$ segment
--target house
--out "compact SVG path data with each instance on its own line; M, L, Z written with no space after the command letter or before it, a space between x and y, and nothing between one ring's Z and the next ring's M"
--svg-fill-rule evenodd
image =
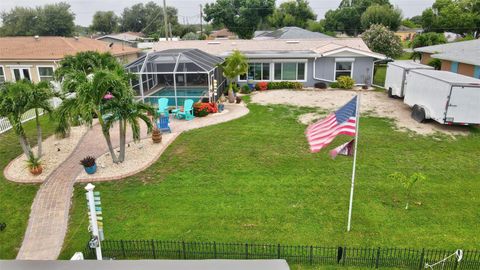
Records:
M237 35L231 32L226 28L225 28L215 31L211 31L213 32L209 35L208 39L212 40L217 39L237 39L238 37Z
M380 59L387 59L384 55L372 52L360 38L321 38L323 39L295 40L272 39L267 42L263 40L195 40L157 43L153 51L160 51L172 49L190 49L195 48L212 55L224 58L231 54L233 50L239 50L248 57L249 67L248 73L237 78L240 84L245 84L249 79L255 82L264 81L296 81L301 82L307 87L313 87L316 82L334 82L340 76L350 76L359 84L372 84L374 62Z
M471 41L456 42L417 48L413 51L421 53L421 63L428 64L432 58L441 59L441 70L445 70L472 77L480 78L480 40L469 40Z
M36 37L4 37L0 38L0 83L7 81L15 81L23 79L27 79L36 82L48 80L52 80L54 72L59 63L66 55L73 55L79 52L87 51L108 52L115 56L123 63L129 62L137 58L139 54L139 49L114 45L101 41L82 37L74 37L70 38L64 37Z
M285 27L272 31L256 31L253 39L258 40L265 40L280 39L287 40L287 39L291 40L302 39L300 40L309 39L315 39L330 38L332 37L318 32L314 32L297 27Z
M399 28L395 33L395 35L399 37L401 40L402 41L409 41L413 40L415 36L423 31L422 29L416 28L410 28L402 25Z
M98 40L123 46L137 47L137 43L152 40L149 38L145 38L143 33L135 32L123 32L125 33L112 34L103 36L96 38Z

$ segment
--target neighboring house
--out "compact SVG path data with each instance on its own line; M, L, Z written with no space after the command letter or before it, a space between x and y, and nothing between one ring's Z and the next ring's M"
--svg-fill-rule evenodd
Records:
M125 33L120 33L107 35L96 38L98 40L123 46L137 47L137 43L152 40L148 38L145 38L143 33L133 32L123 32Z
M261 81L296 81L301 82L307 87L312 87L317 82L333 82L340 76L350 76L359 84L372 84L374 61L387 58L383 55L372 52L360 38L337 39L333 37L315 40L269 40L267 44L262 40L226 40L204 41L200 40L157 43L153 51L161 51L171 49L188 49L195 48L216 56L224 58L231 54L233 50L239 50L248 57L249 65L248 74L238 77L239 83L245 83L250 79L256 82Z
M410 28L402 25L399 28L395 33L395 35L399 37L402 41L409 41L413 40L415 36L423 31L422 29L416 28Z
M228 29L224 28L216 31L211 31L213 32L209 35L208 39L212 40L213 39L237 39L238 37L237 35L229 31Z
M310 39L314 39L331 38L333 37L318 32L314 32L297 27L285 27L272 31L256 31L253 40L269 40L276 39L293 40L297 39L301 40Z
M122 63L126 63L136 59L139 55L139 49L115 45L109 46L109 44L104 42L92 39L80 37L75 38L57 37L37 37L4 37L0 38L0 83L7 81L15 81L23 79L27 79L35 82L53 80L54 71L57 67L59 62L67 55L73 55L79 52L87 51L108 52L117 57Z
M421 63L428 64L432 58L440 59L442 63L441 69L480 79L480 40L471 40L469 41L457 42L437 45L417 48L413 50L421 53Z

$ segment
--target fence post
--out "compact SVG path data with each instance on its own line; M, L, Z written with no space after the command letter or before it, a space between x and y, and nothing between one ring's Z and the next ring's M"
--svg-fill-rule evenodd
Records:
M119 240L121 241L121 245L122 253L124 260L126 257L126 255L124 245L124 241L123 240Z
M420 259L419 268L419 270L421 270L423 268L424 260L425 253L425 249L423 247Z
M248 259L248 243L245 243L245 259Z
M213 244L214 252L214 259L218 258L217 257L216 243L214 240Z
M342 265L345 265L346 261L347 247L345 246L343 250L343 255L342 253L343 257Z
M379 267L380 252L380 247L378 247L377 252L375 267L377 270Z
M182 247L183 255L183 259L186 259L186 246L184 241L182 241Z
M309 261L310 265L313 265L313 246L310 246L310 250Z
M153 239L151 240L152 250L153 258L156 259L155 244Z
M280 244L278 244L277 249L277 257L279 260L281 256L280 255L281 251L280 250Z

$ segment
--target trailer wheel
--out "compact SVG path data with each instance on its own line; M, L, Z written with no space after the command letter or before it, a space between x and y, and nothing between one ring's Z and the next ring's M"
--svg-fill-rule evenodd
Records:
M412 110L411 117L416 121L420 123L424 123L426 119L426 114L424 108L418 105L414 105Z
M389 88L387 92L389 98L394 98L393 94L392 93L392 88Z

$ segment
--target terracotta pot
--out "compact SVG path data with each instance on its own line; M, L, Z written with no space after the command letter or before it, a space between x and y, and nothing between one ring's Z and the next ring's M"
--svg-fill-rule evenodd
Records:
M43 168L42 166L38 166L36 167L30 168L30 173L35 176L39 175L43 172Z
M155 143L161 143L162 139L162 136L160 131L158 130L154 130L152 133L152 141Z

